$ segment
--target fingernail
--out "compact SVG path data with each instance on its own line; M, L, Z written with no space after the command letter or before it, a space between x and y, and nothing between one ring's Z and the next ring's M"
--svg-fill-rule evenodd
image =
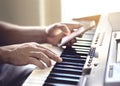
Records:
M61 57L59 58L59 62L62 62L63 61Z

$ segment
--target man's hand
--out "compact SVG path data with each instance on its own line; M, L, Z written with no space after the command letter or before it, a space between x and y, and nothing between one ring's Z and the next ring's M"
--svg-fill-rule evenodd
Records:
M62 60L61 58L51 51L37 43L36 43L30 42L32 43L28 43L18 44L12 45L0 47L0 61L5 62L3 63L8 63L16 65L20 65L33 64L37 66L42 69L43 69L47 66L50 67L51 65L51 59L57 62L61 62Z
M54 45L58 45L63 37L72 33L70 32L73 32L73 29L77 29L81 27L82 25L79 23L58 23L54 24L50 26L46 29L47 31L46 30L47 34L47 42ZM74 39L69 42L71 44L76 41Z

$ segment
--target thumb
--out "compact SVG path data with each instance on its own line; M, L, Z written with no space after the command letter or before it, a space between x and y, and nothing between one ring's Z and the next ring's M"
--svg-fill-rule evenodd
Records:
M63 37L67 36L69 34L65 32L62 32L58 35L59 39L58 37L59 43L60 43Z
M61 35L63 34L63 37L65 35L69 35L71 32L68 26L64 24L61 24L61 28L60 28L62 32Z

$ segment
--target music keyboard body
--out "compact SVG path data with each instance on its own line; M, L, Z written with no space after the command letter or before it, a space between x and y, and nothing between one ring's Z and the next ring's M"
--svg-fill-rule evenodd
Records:
M85 70L89 69L89 65L88 67L87 64L91 64L91 71L90 73L85 75L86 79L87 77L86 81L85 86L104 86L104 83L106 67L108 55L109 52L110 42L112 31L111 25L109 24L108 19L108 15L105 15L101 16L101 17L99 21L99 23L96 30L95 35L93 39L93 41L91 47L92 48L94 48L95 49L94 54L92 57L92 59L93 59L91 63L89 63L90 58L88 58L88 61L87 61L85 66L83 70ZM82 83L83 82L79 82L82 84L79 86L83 86Z
M61 63L55 63L55 65L47 70L45 71L40 72L37 72L36 77L42 78L41 76L43 76L42 73L43 72L47 74L46 75L44 80L38 81L36 82L39 84L32 84L34 83L32 79L33 76L35 80L35 78L33 75L34 73L27 79L23 86L119 86L120 84L120 80L118 77L115 82L115 79L116 77L113 72L114 65L116 69L117 68L120 68L120 67L116 66L115 61L116 61L114 57L116 57L116 54L112 53L113 51L116 52L116 46L112 47L113 46L115 42L111 42L115 39L113 39L114 29L111 25L109 19L109 15L105 14L106 15L100 15L98 23L95 30L89 31L84 34L82 38L76 38L77 40L78 41L71 46L65 48L60 55L63 59L63 62ZM30 85L30 79L32 83ZM118 57L118 61L119 63L119 59ZM49 69L49 72L45 72L48 71ZM39 73L40 73L42 74L40 75ZM115 29L118 30L120 29ZM119 40L119 35L118 38ZM118 71L117 73L119 73ZM117 81L117 85L116 83Z

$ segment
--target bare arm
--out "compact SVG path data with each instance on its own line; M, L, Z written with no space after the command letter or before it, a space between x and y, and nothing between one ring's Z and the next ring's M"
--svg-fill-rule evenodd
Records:
M45 31L45 27L35 26L20 26L4 22L0 22L0 45L5 45L18 43L31 42L45 43L46 41L46 37L47 35Z
M66 35L70 34L71 32L74 28L78 28L82 26L81 25L77 23L78 24L70 23L72 24L66 23L67 24L63 23L59 23L53 24L47 27L33 26L21 26L8 23L4 22L1 21L0 24L0 44L1 46L6 45L22 43L29 42L45 43L49 43L53 45L58 45L56 44L60 43L62 37L64 37Z

